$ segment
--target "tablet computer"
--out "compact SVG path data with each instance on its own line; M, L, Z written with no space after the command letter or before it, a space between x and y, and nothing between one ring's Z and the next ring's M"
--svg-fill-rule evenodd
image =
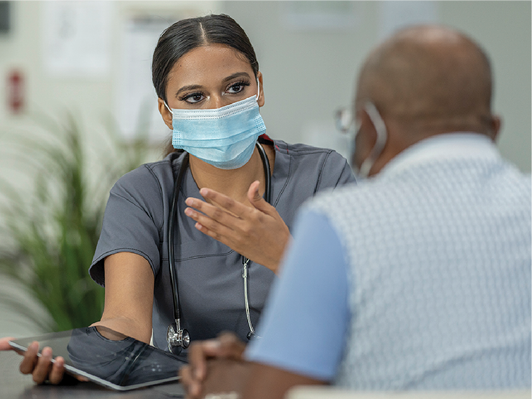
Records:
M114 390L125 391L179 380L178 371L186 362L174 355L107 328L100 327L88 327L9 341L12 347L24 352L32 342L38 341L40 350L47 346L52 347L53 357L62 356L64 359L66 372L75 376L82 376L93 382Z

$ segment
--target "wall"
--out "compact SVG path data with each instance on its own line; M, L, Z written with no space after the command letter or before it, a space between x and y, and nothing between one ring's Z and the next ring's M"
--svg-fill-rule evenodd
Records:
M110 24L96 28L91 34L99 35L98 29L106 29L105 53L108 61L107 68L92 75L85 73L55 73L46 66L47 59L43 53L44 36L50 32L45 22L51 20L45 13L51 3L36 1L12 1L11 6L11 29L8 34L0 34L0 208L4 203L4 181L11 183L23 197L31 196L35 177L35 168L19 159L20 149L30 159L37 155L40 147L49 144L59 125L64 124L69 114L84 132L84 141L92 174L89 178L96 185L101 179L102 167L98 163L103 148L108 145L109 139L107 132L114 130L122 117L119 99L125 98L119 86L123 75L125 37L128 22L137 16L163 21L188 17L219 11L220 4L213 1L114 1L106 4ZM0 336L11 335L17 336L34 335L40 331L34 322L9 306L3 298L6 294L18 302L28 305L46 318L46 313L18 286L10 279L0 274ZM7 76L15 69L24 75L24 107L21 113L15 114L10 112L7 102L8 93ZM0 212L0 249L9 243L11 237L2 230L5 223ZM158 140L154 140L150 160L157 160L161 157L162 143ZM68 2L65 12L73 12L67 8L84 6L79 2ZM138 79L150 82L149 72ZM149 65L151 55L147 55L142 66ZM76 27L59 26L54 28L68 30ZM136 118L135 111L126 118ZM78 56L83 56L79 49L75 49ZM163 135L167 136L169 132L165 127ZM156 100L151 106L156 110ZM87 16L81 15L81 21Z
M336 109L350 104L356 71L369 50L395 26L418 21L435 21L461 29L483 45L492 59L495 76L495 94L494 109L504 117L499 144L502 154L524 171L531 172L531 39L530 2L495 1L389 2L318 2L308 3L245 1L230 2L172 1L123 1L110 3L109 66L104 73L94 77L51 75L45 67L42 45L45 19L43 2L12 2L12 28L9 34L0 34L0 132L0 178L16 183L23 193L32 183L20 162L14 159L11 145L20 138L27 139L26 149L29 154L41 144L44 119L62 120L68 111L85 130L88 149L96 154L108 127L124 118L118 99L123 98L120 85L124 72L123 58L125 25L135 16L149 16L156 19L175 18L223 11L235 18L246 30L256 50L264 77L266 104L262 111L270 136L291 142L305 142L334 147L345 154L345 139L334 131L333 116ZM26 107L21 115L11 115L6 104L6 77L14 68L24 73ZM35 326L28 320L10 311L0 299L0 335L27 335L36 333ZM32 301L5 277L0 277L0 291L26 302ZM153 160L160 156L160 143L154 141ZM331 19L322 18L329 11ZM99 180L96 171L91 178ZM2 243L10 238L0 236Z
M369 51L388 31L383 22L390 22L390 13L394 14L396 23L432 21L458 28L472 37L483 46L491 58L495 77L495 95L493 109L504 118L499 144L502 154L525 172L531 171L531 17L530 2L496 1L451 1L427 2L355 2L352 11L355 16L353 25L343 28L315 29L297 29L295 21L288 25L283 16L288 11L285 2L225 2L224 10L242 25L254 45L265 80L266 103L262 111L270 136L292 142L303 141L334 146L341 151L343 142L339 141L334 129L333 118L336 109L350 104L356 72Z

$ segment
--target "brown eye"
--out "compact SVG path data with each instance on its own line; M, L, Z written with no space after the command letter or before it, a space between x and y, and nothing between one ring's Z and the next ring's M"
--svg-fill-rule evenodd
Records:
M199 102L203 100L204 97L202 93L192 93L182 98L182 100L188 102L186 103L194 104Z
M230 86L229 87L226 92L229 94L236 94L242 92L246 86L250 86L248 82L238 82L236 83L235 83Z

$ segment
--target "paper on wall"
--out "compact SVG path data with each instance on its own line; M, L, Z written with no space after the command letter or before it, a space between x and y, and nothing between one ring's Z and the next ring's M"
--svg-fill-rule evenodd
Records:
M334 31L349 30L358 24L361 16L361 4L353 1L334 1L287 1L279 2L280 18L281 22L285 28L295 31Z
M109 53L111 42L110 34L112 7L112 2L100 1L83 2L65 1L46 1L41 4L42 53L44 68L50 75L57 77L102 77L109 73L110 66Z
M151 140L160 141L169 136L169 130L162 120L157 107L157 97L152 82L151 66L153 53L159 37L166 28L178 19L175 15L170 18L154 17L132 17L125 22L123 34L121 60L119 66L119 72L117 90L117 106L119 127L125 137L133 138L137 135L147 135Z

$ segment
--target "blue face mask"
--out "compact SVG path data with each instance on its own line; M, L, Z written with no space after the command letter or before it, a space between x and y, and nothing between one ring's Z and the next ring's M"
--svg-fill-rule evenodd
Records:
M198 158L220 169L236 169L245 165L251 159L257 138L267 130L260 114L256 95L248 98L217 109L196 109L192 110L167 108L173 115L173 132L172 145L177 149L183 149Z

